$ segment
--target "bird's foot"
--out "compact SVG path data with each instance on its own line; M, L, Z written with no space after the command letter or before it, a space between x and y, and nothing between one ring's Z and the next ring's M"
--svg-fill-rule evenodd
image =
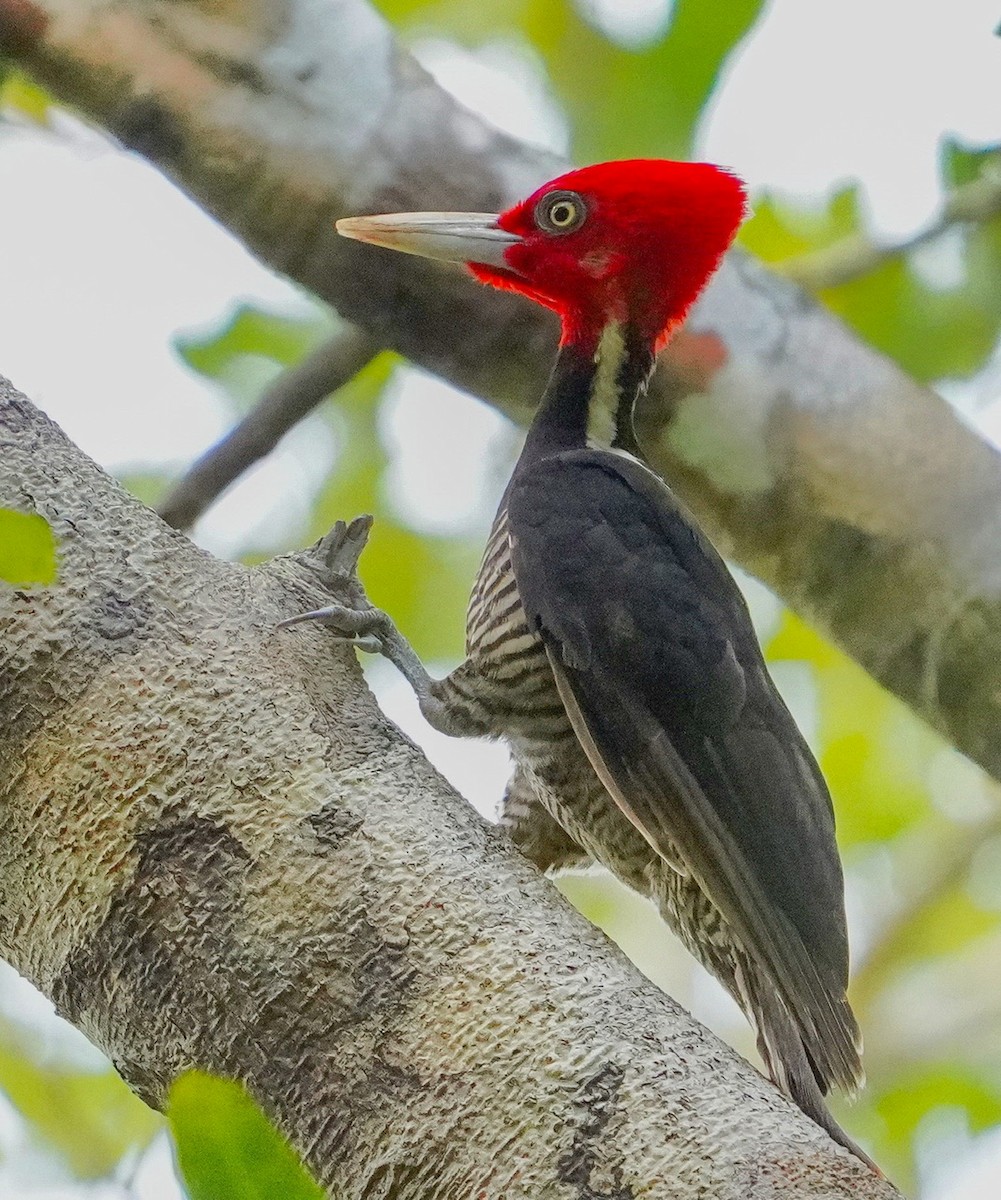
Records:
M433 682L414 651L388 615L370 603L357 575L357 564L372 525L371 516L360 516L347 524L341 521L301 560L317 575L323 586L336 595L338 600L322 608L298 614L281 622L277 628L285 628L305 622L318 622L332 631L333 640L351 644L364 652L381 654L396 665L411 684L423 708L433 711L437 703L431 694Z
M332 630L335 641L349 643L366 652L385 654L387 649L387 636L392 625L386 614L376 608L353 608L337 602L319 609L298 614L279 623L278 628L286 628L301 623L314 621Z

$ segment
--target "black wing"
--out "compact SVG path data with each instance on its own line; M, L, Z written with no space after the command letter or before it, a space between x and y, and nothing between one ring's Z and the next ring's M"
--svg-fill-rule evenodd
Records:
M665 858L676 845L692 874L766 972L800 1025L822 1078L849 1088L858 1080L857 1030L844 997L849 964L841 876L830 796L809 749L767 673L742 596L725 566L663 483L637 461L602 451L578 450L528 465L514 476L508 496L513 568L529 623L542 634L574 728L596 770L625 814Z

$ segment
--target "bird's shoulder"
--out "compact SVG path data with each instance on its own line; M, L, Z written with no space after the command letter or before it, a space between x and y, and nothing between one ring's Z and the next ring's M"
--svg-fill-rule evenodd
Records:
M716 691L712 714L717 721L727 692L735 709L744 703L743 667L754 667L760 656L743 597L720 557L676 495L650 469L629 454L583 448L544 459L515 474L508 499L512 560L528 618L560 642L566 659L582 666L595 650L595 639L629 671L633 685L663 694L665 677L675 680L679 702L689 696L694 706L688 717L695 717L709 692Z

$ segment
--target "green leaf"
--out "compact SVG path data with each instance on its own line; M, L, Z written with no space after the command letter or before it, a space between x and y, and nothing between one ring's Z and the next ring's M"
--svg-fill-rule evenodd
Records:
M324 1200L324 1192L312 1178L286 1140L279 1134L239 1084L192 1070L179 1078L170 1090L167 1114L174 1138L177 1164L191 1200L315 1200Z
M909 373L923 382L948 376L967 377L978 371L993 347L1001 324L1001 307L992 313L969 287L969 274L961 285L940 289L927 285L904 258L894 258L856 281L819 293L828 307L847 321L864 340L893 357ZM968 248L964 260L972 263Z
M638 52L620 48L607 41L595 57L562 59L552 78L558 93L567 96L575 126L574 149L577 159L643 156L690 157L697 121L716 87L726 61L755 24L763 9L763 0L676 0L668 30L656 43ZM588 70L580 70L581 61L589 62Z
M295 362L315 343L320 327L327 324L316 319L305 319L270 313L250 305L240 305L220 327L206 335L183 335L176 339L177 348L183 360L196 372L212 378L219 378L233 359L245 355L268 357L285 366Z
M981 1132L1001 1122L1001 1094L996 1083L956 1064L947 1062L928 1067L907 1070L896 1080L894 1086L880 1094L875 1107L884 1124L886 1149L903 1165L907 1165L901 1154L902 1149L910 1146L921 1124L929 1114L937 1109L952 1108L964 1112L972 1133ZM890 1159L880 1155L880 1162L892 1167Z
M56 541L52 530L45 518L36 513L26 513L0 508L0 580L19 588L35 586L48 586L55 582L57 574Z
M991 219L967 227L965 237L966 291L983 316L987 329L997 335L1001 321L1001 213ZM951 188L972 182L989 171L995 176L1001 168L1001 145L974 148L949 140L943 150L942 172L946 186Z
M183 361L195 372L220 384L245 407L257 399L261 391L280 368L298 362L332 330L329 319L322 313L305 317L271 313L250 305L241 305L217 328L205 333L180 335L175 340L176 349Z
M8 1048L0 1048L0 1087L33 1129L62 1153L74 1175L82 1179L95 1179L107 1176L128 1150L147 1145L160 1127L160 1118L134 1095L115 1072L94 1073L69 1071L40 1065Z
M430 31L453 37L469 48L491 41L521 42L543 60L549 82L567 112L574 133L573 156L580 161L636 156L689 156L697 120L717 84L726 61L759 18L765 0L676 0L666 32L640 48L621 46L588 22L571 0L484 0L474 5L465 0L380 0L378 7L391 20L425 36Z
M52 100L49 94L36 83L31 77L7 63L0 61L0 110L13 109L21 116L39 125L47 125L52 107Z
M828 246L857 231L860 221L857 189L854 185L836 190L823 207L799 206L767 192L755 195L752 214L742 226L738 236L742 245L766 263L778 263Z
M996 166L1001 154L1001 144L992 144L974 147L952 138L946 138L942 145L941 162L942 176L947 187L954 188L979 178L985 168Z

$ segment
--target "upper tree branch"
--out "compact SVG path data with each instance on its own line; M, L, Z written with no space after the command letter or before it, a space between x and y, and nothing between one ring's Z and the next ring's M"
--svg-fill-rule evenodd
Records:
M59 577L54 587L22 593L0 583L0 951L106 1051L132 1086L155 1105L177 1073L194 1066L241 1079L292 1140L336 1200L563 1200L588 1194L654 1200L893 1200L897 1195L640 975L432 770L418 751L382 717L363 685L353 654L317 631L276 630L278 620L325 600L303 562L286 558L253 570L211 559L123 492L10 386L0 379L0 505L43 514L59 539Z
M865 276L890 261L902 257L933 240L954 226L986 222L1001 214L1001 161L994 160L981 176L957 188L948 195L937 217L911 236L901 241L877 241L861 232L839 240L832 245L783 262L778 268L784 276L812 291L835 287Z
M268 262L329 301L378 340L524 419L539 392L552 355L554 330L549 320L515 298L486 292L464 276L411 257L375 252L335 237L332 221L347 213L424 208L493 209L526 193L559 166L551 157L492 130L449 97L396 45L388 28L362 0L203 0L0 0L10 48L41 80L160 165ZM971 756L1001 778L1001 606L996 587L1001 571L999 456L937 397L859 341L797 288L734 252L666 357L639 429L651 461L687 498L725 551L764 579Z
M298 363L284 370L264 392L249 413L215 445L197 460L160 505L160 514L168 523L179 529L188 529L223 491L251 466L272 451L284 435L327 397L348 382L372 359L379 349L372 339L354 326L345 325Z

